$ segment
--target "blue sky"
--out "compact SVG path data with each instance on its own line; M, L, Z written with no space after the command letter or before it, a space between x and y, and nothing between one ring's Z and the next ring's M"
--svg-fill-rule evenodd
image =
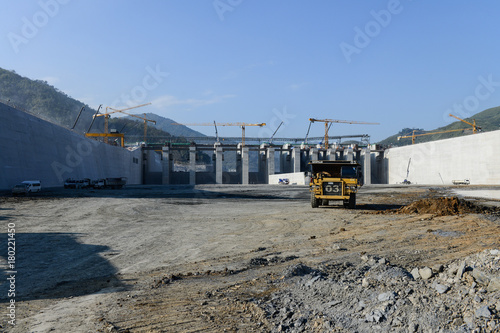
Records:
M66 0L14 1L0 0L3 9L0 13L0 66L30 78L45 80L67 94L92 106L126 106L152 102L151 106L140 108L137 112L153 112L180 122L231 122L268 123L267 128L247 128L247 135L269 137L279 124L284 121L277 137L304 137L311 117L376 122L381 125L359 125L333 124L330 135L370 134L373 143L407 127L431 129L453 122L449 112L463 118L500 104L500 83L499 2L396 0L387 1L279 0L172 0L126 1ZM224 127L219 129L220 136L238 136L241 132L239 128ZM311 136L322 136L323 124L316 123L311 126ZM212 127L195 127L202 133L213 135Z

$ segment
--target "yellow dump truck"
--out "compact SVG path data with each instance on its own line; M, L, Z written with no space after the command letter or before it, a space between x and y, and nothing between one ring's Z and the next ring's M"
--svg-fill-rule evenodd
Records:
M352 209L356 208L356 194L358 189L362 184L361 165L355 162L343 161L319 161L310 161L311 171L310 189L311 193L311 204L312 208L316 208L321 205L325 206L328 205L330 200L343 200L344 207Z

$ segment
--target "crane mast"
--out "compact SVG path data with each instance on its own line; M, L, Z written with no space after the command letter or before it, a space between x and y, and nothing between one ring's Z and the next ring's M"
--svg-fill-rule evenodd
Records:
M316 122L324 122L325 124L325 134L324 141L325 149L329 148L328 136L328 132L330 127L332 123L336 123L357 124L379 125L379 123L368 122L358 121L343 120L329 119L319 119L311 118L309 119L311 123Z
M143 104L119 110L108 106L106 109L105 113L99 114L95 113L94 117L104 116L104 134L109 134L109 121L110 115L116 113L120 112L125 114L143 119L144 119L144 118L126 113L125 111L141 107L152 104L150 103L147 103ZM104 143L108 143L108 138L107 135L104 139ZM146 118L145 120L144 120L146 125ZM108 111L108 110L112 110L113 111ZM145 132L146 134L146 130L145 128ZM152 120L147 120L150 121Z

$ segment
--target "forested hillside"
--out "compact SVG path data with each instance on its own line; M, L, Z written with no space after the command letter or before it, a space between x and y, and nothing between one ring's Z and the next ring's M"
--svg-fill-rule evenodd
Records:
M418 136L415 137L415 143L419 143L455 137L472 134L472 126L461 121L458 120L446 126L427 131L417 128L406 128L395 134L377 143L384 146L404 146L412 143L412 138L402 138L398 140L398 137L405 136L412 136L414 129L416 135L437 132L444 132L446 133L441 133ZM486 132L487 131L500 130L500 107L496 107L488 109L463 119L471 124L475 120L477 126L480 127L480 131Z
M81 102L70 97L56 88L41 80L33 80L19 75L14 71L10 71L0 68L0 101L18 108L65 127L71 128L81 108L85 105ZM89 126L92 115L95 111L87 107L80 118L81 122L76 129L83 131L85 127L84 123L87 122Z
M22 76L13 71L0 68L0 102L10 105L67 128L73 128L81 108L85 107L74 129L82 134L88 131L96 110L73 98L42 80L33 80ZM153 114L147 116L157 121L158 127L148 122L148 142L186 141L182 139L171 139L174 137L164 128L173 128L176 137L189 136L203 136L203 135L184 126L173 126L169 124L176 121ZM124 132L126 142L132 142L143 141L144 129L142 119L137 122L114 114L110 120L110 127ZM104 117L97 117L92 126L90 132L104 132ZM105 112L102 107L100 113Z

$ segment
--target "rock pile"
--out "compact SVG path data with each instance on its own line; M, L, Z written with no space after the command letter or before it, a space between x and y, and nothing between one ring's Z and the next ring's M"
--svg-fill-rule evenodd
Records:
M269 321L274 327L274 332L454 332L500 332L500 250L487 250L461 260L431 267L416 267L410 270L390 264L386 259L368 255L359 256L350 262L337 263L327 262L314 269L303 264L296 264L287 268L279 279L273 281L280 291L273 294L266 300L258 300L258 306L264 310Z
M469 201L455 197L440 197L436 198L427 198L416 201L395 211L401 214L433 214L437 216L444 216L468 214L472 213L481 214L489 214L498 213L498 209L495 207L487 207L475 204Z

